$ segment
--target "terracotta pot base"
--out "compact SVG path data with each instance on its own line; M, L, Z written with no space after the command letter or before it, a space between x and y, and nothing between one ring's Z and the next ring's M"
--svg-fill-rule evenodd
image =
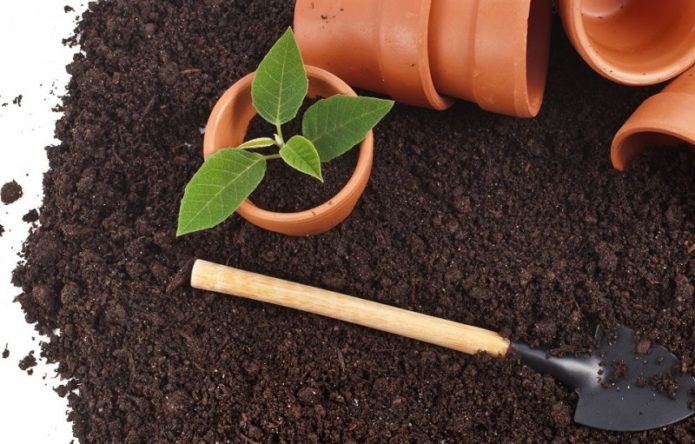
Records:
M342 190L327 202L309 210L291 213L282 213L265 210L254 205L250 200L246 200L237 211L240 216L255 225L270 231L296 236L318 234L330 230L345 220L351 213L366 187L372 169L374 148L373 132L369 132L361 146L356 166L352 176ZM235 83L218 101L209 118L204 139L204 157L207 158L220 149L238 146L244 141L249 124L256 115L251 98L251 85L255 74L252 73ZM338 94L356 96L355 92L344 82L334 75L316 67L306 66L307 74L309 78L309 98L328 97ZM272 180L271 176L264 180Z
M613 166L617 169L623 171L628 167L629 163L647 147L652 146L671 146L688 145L695 149L695 66L672 82L664 91L649 98L640 106L619 131L613 141L611 152Z

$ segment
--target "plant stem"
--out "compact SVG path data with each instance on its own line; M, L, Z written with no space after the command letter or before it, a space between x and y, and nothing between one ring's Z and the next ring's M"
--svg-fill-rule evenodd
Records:
M267 160L269 160L280 159L281 158L280 154L275 154L271 155L267 155L263 157Z
M277 134L280 144L279 142L280 147L283 147L285 144L283 136L282 128L283 127L279 124L276 125Z

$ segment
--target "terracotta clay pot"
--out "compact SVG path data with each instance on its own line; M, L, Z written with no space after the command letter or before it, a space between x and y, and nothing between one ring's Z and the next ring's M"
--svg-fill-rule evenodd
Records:
M443 96L474 101L487 110L520 117L531 117L538 113L543 99L548 61L551 6L550 0L483 0L473 1L451 0L296 0L294 30L305 61L333 72L354 86L384 93L403 103L442 110L453 102Z
M293 236L302 236L323 233L333 228L345 220L352 211L367 185L372 169L374 151L373 132L370 131L361 145L357 163L353 174L342 190L330 200L312 209L291 213L272 212L255 206L250 200L246 200L237 211L240 216L255 225L267 230ZM237 146L244 141L250 121L256 116L256 111L252 104L251 87L255 73L251 73L237 82L219 99L208 120L204 141L204 158L208 157L220 149ZM334 75L319 68L306 66L309 83L309 98L328 97L338 94L356 96L354 90L339 78ZM271 176L264 180L272 180Z
M616 82L629 85L646 85L660 83L675 77L695 63L695 1L689 0L559 0L558 5L566 32L575 47L587 63L601 75Z
M649 98L638 108L616 135L612 144L611 155L613 165L616 169L624 171L632 159L649 146L670 146L689 145L695 149L695 66L675 80L660 93Z

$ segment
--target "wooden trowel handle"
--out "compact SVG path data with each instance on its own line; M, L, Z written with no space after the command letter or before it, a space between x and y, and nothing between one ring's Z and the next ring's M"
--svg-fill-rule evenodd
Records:
M193 288L236 296L295 309L430 343L469 354L474 354L482 351L497 356L505 356L511 344L507 339L495 332L418 313L338 293L249 272L204 261L196 260L192 272L191 284Z

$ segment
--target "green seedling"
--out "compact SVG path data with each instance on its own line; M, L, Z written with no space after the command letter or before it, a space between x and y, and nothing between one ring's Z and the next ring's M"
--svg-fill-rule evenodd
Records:
M371 129L381 121L394 105L393 101L374 98L338 95L317 101L304 114L302 124L303 135L296 135L285 141L281 126L297 116L307 94L309 84L302 58L291 29L288 29L272 48L259 65L252 86L253 105L259 115L276 128L275 136L250 140L237 147L221 149L206 160L187 185L180 207L177 236L183 235L215 227L230 217L258 186L265 176L267 162L280 159L293 168L323 182L321 164L333 160L349 151L363 140ZM267 154L255 150L274 148L278 151Z

